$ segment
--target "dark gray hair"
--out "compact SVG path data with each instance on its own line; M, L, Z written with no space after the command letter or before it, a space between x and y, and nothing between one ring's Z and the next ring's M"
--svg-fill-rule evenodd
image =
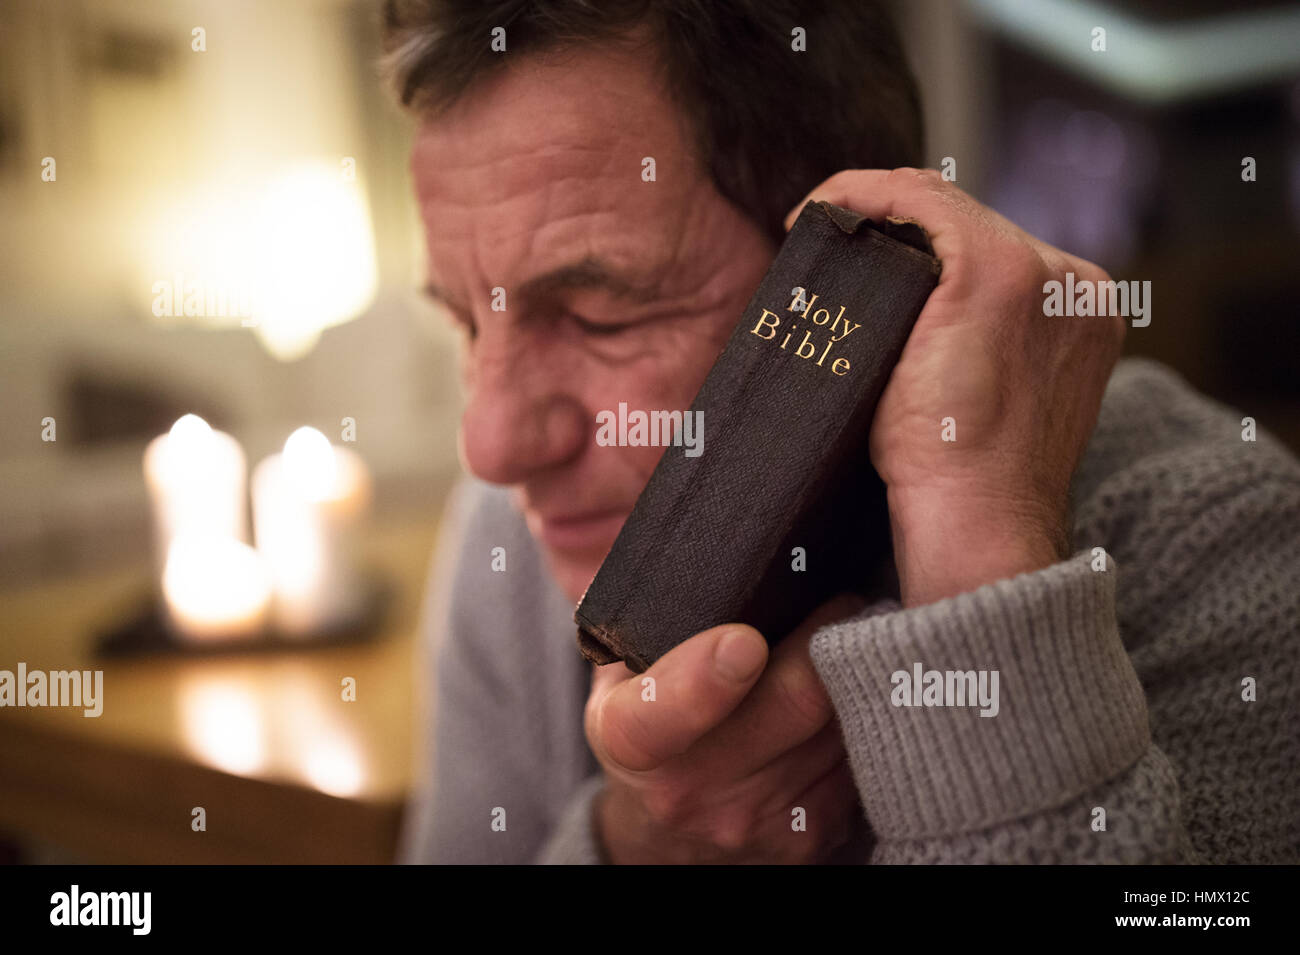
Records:
M920 166L923 146L919 95L892 21L879 0L408 0L386 0L384 7L384 66L401 104L431 115L454 103L474 81L498 68L506 57L594 42L616 42L648 28L658 65L676 104L685 112L703 160L718 190L779 242L786 213L819 182L842 169ZM506 29L508 53L493 52L490 45L494 27ZM795 27L805 30L806 52L791 48Z

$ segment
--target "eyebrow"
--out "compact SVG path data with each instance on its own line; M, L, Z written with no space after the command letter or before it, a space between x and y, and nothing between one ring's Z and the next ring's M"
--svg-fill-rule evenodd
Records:
M638 284L620 273L603 260L595 257L588 257L579 261L561 266L529 279L514 294L526 301L572 289L593 289L604 290L616 297L639 303L653 302L659 294L658 284ZM447 292L432 281L426 281L423 290L425 295L452 308L462 308Z

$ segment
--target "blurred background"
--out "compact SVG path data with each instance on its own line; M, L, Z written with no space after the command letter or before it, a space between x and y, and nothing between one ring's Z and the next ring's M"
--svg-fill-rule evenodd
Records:
M0 0L0 668L103 668L108 702L100 719L65 709L0 709L0 857L9 861L385 861L392 857L403 801L422 769L413 755L415 715L430 704L411 654L442 501L457 476L454 331L419 294L423 243L406 167L411 125L379 85L377 0ZM1134 0L1121 5L1066 0L913 0L895 5L925 101L929 166L953 170L958 185L1040 237L1101 264L1116 278L1152 281L1153 321L1128 335L1126 351L1155 357L1300 449L1300 52L1300 5L1236 0ZM187 412L237 439L250 472L304 425L363 463L366 507L351 517L313 517L319 550L353 555L374 599L343 620L331 644L217 652L200 637L168 649L148 611L159 583L158 514L168 492L145 478L145 448ZM1094 27L1105 28L1105 50L1095 50Z

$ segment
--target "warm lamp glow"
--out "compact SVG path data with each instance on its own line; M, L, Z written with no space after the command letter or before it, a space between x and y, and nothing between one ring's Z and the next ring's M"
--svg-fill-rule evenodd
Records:
M358 317L373 301L377 286L377 270L370 216L360 181L345 179L339 167L325 162L295 165L253 184L241 180L223 181L162 204L143 271L153 314L163 320L189 322L205 327L250 327L270 352L280 360L294 360L311 351L323 330Z
M377 276L369 214L357 183L345 181L337 168L310 166L293 169L272 182L262 198L255 230L264 254L257 259L262 267L255 286L257 333L270 352L281 360L300 357L313 347L324 329L347 321L362 313L374 298Z

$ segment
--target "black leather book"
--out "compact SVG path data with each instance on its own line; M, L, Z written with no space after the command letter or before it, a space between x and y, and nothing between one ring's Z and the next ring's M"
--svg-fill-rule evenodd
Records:
M869 463L867 441L877 402L941 269L922 227L907 219L875 222L824 201L806 204L689 410L703 413L703 445L692 457L680 446L668 446L575 613L580 651L598 664L621 660L638 673L693 634L728 621L751 624L773 643L791 631L823 601L841 591L861 591L883 556L891 552L883 485Z

